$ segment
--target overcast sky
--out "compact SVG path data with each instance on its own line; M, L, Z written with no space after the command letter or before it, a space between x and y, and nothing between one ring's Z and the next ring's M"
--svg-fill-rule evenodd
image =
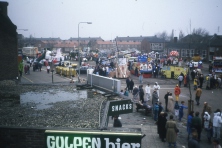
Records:
M46 38L51 37L59 37L64 40L73 37L78 37L78 22L92 22L92 24L79 24L79 37L100 37L107 41L113 39L117 36L122 37L132 36L130 37L143 36L152 36L156 34L165 31L169 34L171 34L173 29L175 30L175 36L178 36L180 29L187 35L191 30L201 28L206 29L211 36L215 33L221 35L222 33L222 0L3 0L9 2L8 10L8 14L13 23L17 26L18 29L28 29L28 31L24 31L18 30L18 33L28 37L31 35L38 38L42 37Z

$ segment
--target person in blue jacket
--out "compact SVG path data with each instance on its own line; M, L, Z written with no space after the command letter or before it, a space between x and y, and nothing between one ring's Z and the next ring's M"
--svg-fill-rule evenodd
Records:
M183 109L185 109L183 108L188 109L188 107L184 105L186 103L183 101L181 101L181 105L179 107L179 120L180 122L184 114Z

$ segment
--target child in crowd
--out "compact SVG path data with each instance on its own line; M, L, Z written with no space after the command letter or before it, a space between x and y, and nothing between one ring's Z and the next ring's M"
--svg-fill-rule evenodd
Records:
M128 92L127 88L125 88L124 96L129 96L129 90Z
M174 107L175 114L175 118L178 118L179 112L179 106L178 101L176 101Z
M184 105L186 103L183 101L181 101L181 105L179 107L179 120L180 122L184 114L183 109L185 109L183 108L188 109L188 107Z
M193 82L194 86L194 90L196 90L198 85L198 81L196 77L194 79L194 84Z

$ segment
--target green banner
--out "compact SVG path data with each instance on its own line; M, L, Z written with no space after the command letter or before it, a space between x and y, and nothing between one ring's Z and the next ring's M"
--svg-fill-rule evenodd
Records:
M46 147L49 148L141 148L141 141L142 137L141 132L119 132L93 131L63 131L47 130L45 131L46 139Z
M110 101L109 108L108 116L109 114L109 116L123 114L132 113L133 111L133 102L129 99L123 99L125 100Z

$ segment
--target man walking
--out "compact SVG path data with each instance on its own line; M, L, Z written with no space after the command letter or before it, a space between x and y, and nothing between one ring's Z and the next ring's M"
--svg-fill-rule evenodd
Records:
M180 88L183 80L183 76L182 73L181 73L178 78L179 82L179 86Z
M199 104L200 97L202 93L201 87L200 89L199 85L196 91L196 96L195 101L196 99L196 105L200 105Z
M150 89L150 84L148 83L145 88L146 98L147 101L151 100L150 99L151 94L150 91L151 87Z

